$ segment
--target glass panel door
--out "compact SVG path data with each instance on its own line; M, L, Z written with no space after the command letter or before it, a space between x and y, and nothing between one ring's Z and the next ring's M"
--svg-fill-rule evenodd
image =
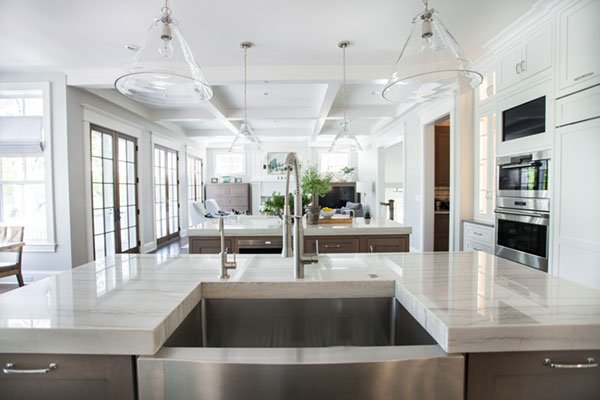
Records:
M188 158L188 197L190 202L195 201L202 201L203 199L202 193L203 183L203 163L202 159L190 156Z
M138 227L137 188L136 140L120 133L96 126L92 126L90 138L91 148L91 167L94 259L119 253L139 251Z
M158 244L179 236L179 206L178 187L179 183L178 178L178 155L176 151L161 146L155 145L154 153L155 173L155 224Z

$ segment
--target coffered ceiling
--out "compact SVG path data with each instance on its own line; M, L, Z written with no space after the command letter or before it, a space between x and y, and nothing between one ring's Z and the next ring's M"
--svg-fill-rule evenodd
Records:
M300 140L323 145L333 138L342 117L341 52L336 43L348 39L353 43L347 50L348 76L347 94L348 114L353 131L361 138L367 137L409 109L412 104L392 105L380 97L383 86L411 28L411 18L421 10L422 4L420 0L301 0L234 0L212 1L170 0L170 6L195 57L213 87L215 95L211 103L188 109L150 109L152 119L168 126L177 126L194 139L209 145L217 145L231 139L243 116L242 53L238 43L247 39L256 45L248 51L248 122L259 139L266 141ZM95 1L69 0L1 0L0 22L0 71L61 71L66 73L68 84L94 90L96 94L108 94L115 79L128 62L131 52L125 49L125 44L139 42L162 6L161 0ZM483 45L510 24L532 8L536 0L430 0L430 5L439 11L447 27L461 44L469 57L474 60L484 52Z

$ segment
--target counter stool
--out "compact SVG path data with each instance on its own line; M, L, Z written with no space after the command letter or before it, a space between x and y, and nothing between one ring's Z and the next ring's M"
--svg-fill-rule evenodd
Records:
M17 276L19 286L24 286L24 282L21 270L22 251L24 246L23 240L24 230L24 226L0 226L0 253L10 253L7 258L3 257L0 261L0 278L13 275Z

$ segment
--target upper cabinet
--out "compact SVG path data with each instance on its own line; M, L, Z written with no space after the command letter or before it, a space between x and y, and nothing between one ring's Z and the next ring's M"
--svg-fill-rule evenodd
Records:
M501 55L499 59L498 70L499 68L498 90L502 91L551 67L552 65L552 32L551 25L549 24L529 35L517 45Z
M600 50L597 41L600 36L600 25L597 20L600 15L600 1L594 0L585 0L571 6L559 13L559 46L557 92L557 97L565 95L600 83Z
M478 105L486 103L494 99L497 92L497 87L496 70L495 66L481 71L483 78L481 83L475 90L475 94L476 102Z

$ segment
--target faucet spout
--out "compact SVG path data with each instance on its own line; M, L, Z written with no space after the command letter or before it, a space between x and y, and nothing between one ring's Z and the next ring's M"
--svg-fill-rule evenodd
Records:
M237 266L236 256L234 252L233 257L234 255L233 261L228 261L228 250L225 246L225 238L224 221L223 216L219 216L219 224L220 240L221 250L219 254L220 256L221 266L219 278L224 279L229 279L228 269L235 269Z
M294 261L294 272L295 278L300 279L304 278L305 264L318 262L315 259L304 259L304 241L302 211L302 197L300 189L300 169L297 154L293 152L288 154L285 161L286 173L286 182L284 200L283 237L283 244L282 257L289 257L293 255ZM294 216L290 215L289 198L289 191L290 177L293 170L294 174L295 183L294 198ZM291 229L292 217L294 222L293 231L293 242L292 239L292 231Z

